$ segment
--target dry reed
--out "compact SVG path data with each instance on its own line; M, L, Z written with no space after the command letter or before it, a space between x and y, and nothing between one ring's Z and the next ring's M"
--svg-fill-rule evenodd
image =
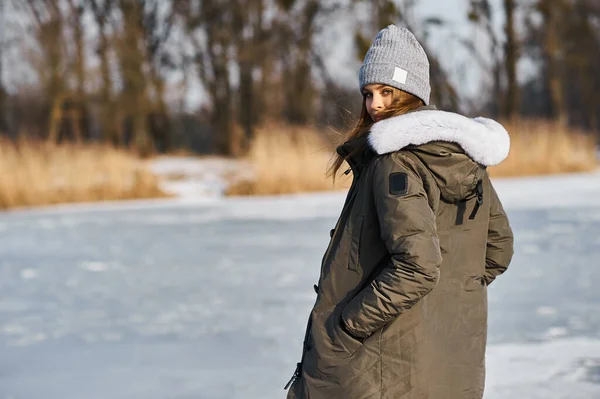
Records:
M498 166L490 168L490 175L495 176L509 176L542 175L589 171L598 167L598 162L596 156L596 141L594 136L579 130L562 126L555 122L539 120L522 120L511 122L503 123L511 138L511 150L508 158Z
M17 144L7 140L0 140L0 205L0 209L65 203L161 197L166 195L159 189L156 177L144 168L139 160L131 154L105 146L95 145L81 145L67 144L59 145L21 140Z
M295 128L272 124L258 130L250 148L247 161L251 168L252 179L233 180L227 192L228 195L266 195L329 190L348 187L349 179L342 175L337 181L335 186L330 178L325 177L325 172L333 151L333 146L328 143L319 132L309 128ZM562 127L556 123L544 121L517 121L504 124L511 137L511 151L509 157L500 165L489 169L492 176L517 176L551 174L593 170L598 166L596 157L595 142L593 137L577 130Z
M246 159L252 170L247 174L253 177L240 180L234 178L226 193L228 195L263 195L297 193L316 191L325 191L348 187L348 177L338 178L334 184L331 178L326 177L326 170L332 154L332 145L325 139L323 135L313 129L304 127L294 127L272 124L258 128Z

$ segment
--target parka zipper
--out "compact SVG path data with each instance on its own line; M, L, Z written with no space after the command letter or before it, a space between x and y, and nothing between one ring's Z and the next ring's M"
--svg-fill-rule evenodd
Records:
M284 390L287 390L299 377L302 366L302 362L298 363L297 362L297 366L291 378L286 385L285 384Z
M312 312L307 323L307 326L303 343L303 347L301 359L297 365L293 374L291 378L285 386L283 390L286 390L295 382L300 378L306 352L310 349L309 347L310 331L312 324Z
M339 218L334 229L333 234L331 234L331 240L322 261L321 268L321 273L319 283L320 284L322 277L323 266L328 258L338 231L339 225L348 211L351 207L358 192L357 185L358 179L361 173L359 172L353 176L353 180ZM303 348L301 360L296 366L294 373L284 388L285 391L292 386L301 376L303 364L306 352L310 349L308 344L310 336L310 330L312 322L312 312L308 322L303 344ZM318 295L318 286L316 285L315 291Z
M344 172L347 176L354 168L355 172L352 183L347 196L339 218L334 229L330 232L331 240L322 260L321 267L321 272L319 280L320 285L322 278L323 267L329 257L334 242L339 235L338 233L339 225L346 215L351 207L357 195L358 191L357 187L359 178L361 174L362 170L361 166L365 163L364 161L358 163ZM303 349L301 359L297 364L292 376L284 388L285 391L292 386L301 376L304 361L306 352L310 349L309 345L310 335L310 331L312 324L312 311L307 324L303 345ZM318 296L319 285L315 285L316 286L313 287Z

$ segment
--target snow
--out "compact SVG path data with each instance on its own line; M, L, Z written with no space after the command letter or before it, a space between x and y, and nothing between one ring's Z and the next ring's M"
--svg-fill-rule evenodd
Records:
M585 173L557 175L552 176L530 177L511 179L499 179L493 181L504 205L516 209L534 209L560 207L577 207L596 206L600 205L600 171Z
M192 198L77 205L0 213L0 399L176 398L255 399L283 398L283 388L299 359L306 318L315 298L312 286L318 277L321 258L345 195L341 192L273 197L221 198L216 190L202 197L199 189ZM495 179L495 185L512 221L517 241L515 259L509 270L489 288L490 307L487 387L485 399L590 399L600 397L600 272L600 172L586 174L514 179ZM163 175L175 175L185 168L200 181L199 163L181 161L180 169L162 166Z
M232 176L239 176L246 168L242 162L226 158L210 157L199 158L195 157L183 157L163 156L149 161L150 170L162 178L162 189L166 192L175 195L180 198L189 199L204 197L217 197L222 196L227 184L227 180Z
M485 399L527 398L532 399L586 399L597 398L600 391L600 342L586 339L575 338L545 342L534 345L529 344L513 343L489 346L487 353L487 368L486 391ZM527 396L522 396L525 391Z

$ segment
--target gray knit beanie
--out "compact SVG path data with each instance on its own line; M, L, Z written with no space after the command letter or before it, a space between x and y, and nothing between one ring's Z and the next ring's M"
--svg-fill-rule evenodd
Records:
M387 85L412 94L420 98L428 105L431 91L429 80L429 63L426 53L415 37L409 30L390 25L378 33L367 53L359 73L359 82L361 92L365 85L374 83Z

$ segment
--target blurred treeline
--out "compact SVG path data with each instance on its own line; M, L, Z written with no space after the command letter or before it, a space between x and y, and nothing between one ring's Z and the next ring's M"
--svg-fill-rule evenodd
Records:
M488 79L482 83L481 97L467 107L436 53L431 49L430 32L448 24L440 14L417 20L413 11L419 1L305 0L0 0L0 22L3 39L0 43L0 76L19 77L19 81L0 80L0 131L14 138L22 135L54 142L108 142L115 146L133 148L143 155L188 147L197 152L237 155L244 153L258 126L271 120L300 125L329 125L343 130L361 103L355 81L340 85L326 66L327 58L318 42L337 40L323 33L340 19L349 19L356 60L361 60L377 31L392 22L414 31L430 55L432 79L432 102L442 109L484 113L497 118L540 117L599 131L600 103L600 0L504 0L493 10L489 0L462 0L469 6L463 22L485 33L487 45L483 48L468 37L459 39ZM185 106L193 82L200 82L206 101L195 110ZM527 60L533 71L525 80L519 74L518 61ZM491 21L500 16L507 21L500 35ZM26 66L11 62L9 55L19 53Z

